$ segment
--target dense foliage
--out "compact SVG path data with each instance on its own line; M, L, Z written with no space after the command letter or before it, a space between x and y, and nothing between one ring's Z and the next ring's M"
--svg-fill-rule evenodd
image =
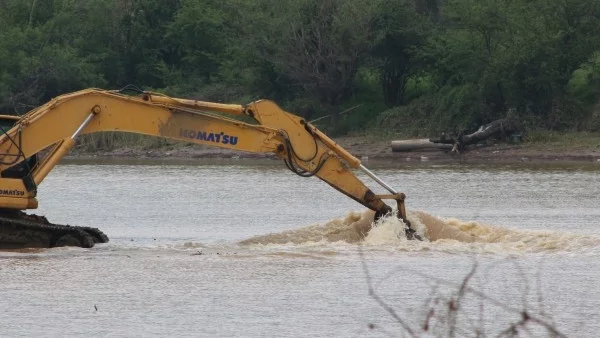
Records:
M600 1L590 0L182 0L0 0L0 111L4 113L22 113L59 94L89 87L118 88L130 84L171 94L215 101L244 103L257 98L271 98L289 110L312 119L331 113L332 119L319 120L326 128L336 127L337 131L360 130L368 126L385 127L408 133L466 129L502 117L512 117L533 128L600 130L597 104L600 98Z

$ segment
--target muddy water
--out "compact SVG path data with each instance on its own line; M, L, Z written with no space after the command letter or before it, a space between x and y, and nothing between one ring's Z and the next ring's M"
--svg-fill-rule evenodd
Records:
M72 248L0 253L0 336L56 337L71 336L144 337L290 337L399 336L404 328L367 293L370 280L377 293L418 336L424 325L441 336L449 334L446 299L455 295L463 278L476 266L468 285L490 297L482 300L469 290L462 299L456 319L455 336L474 336L479 329L491 337L520 320L520 310L552 323L562 332L571 337L595 337L600 328L600 219L600 168L578 168L438 167L374 168L383 179L408 195L409 219L428 240L421 242L405 241L400 223L389 218L368 232L372 214L317 179L298 178L278 164L231 162L201 165L61 165L50 174L39 190L40 208L37 212L56 222L101 227L112 241L89 250ZM532 336L544 336L544 329L529 323ZM435 315L426 320L430 308Z

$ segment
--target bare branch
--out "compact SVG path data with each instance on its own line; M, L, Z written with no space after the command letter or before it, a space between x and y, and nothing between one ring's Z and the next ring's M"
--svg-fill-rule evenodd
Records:
M337 114L340 116L344 114L348 113L357 108L358 108L364 104L359 104L354 106L339 113ZM314 120L310 121L310 123L313 123L320 120L331 116L331 114L330 114L318 118Z
M469 286L465 286L464 290L469 293L481 298L507 311L521 315L525 312L521 309L510 306L503 302L495 299L489 296L484 293L473 288ZM537 324L543 327L555 336L557 337L566 338L566 336L555 328L552 324L543 319L539 317L528 314L528 320ZM408 268L404 271L410 271L422 277L434 280L442 284L456 286L456 283L432 276L428 274L419 272Z
M411 328L396 312L393 308L384 301L379 296L373 288L372 283L372 279L367 266L362 249L362 246L359 246L359 254L368 285L369 295L371 297L385 310L398 322L411 337L416 337L415 333Z
M31 6L29 18L28 23L28 27L31 27L33 18L33 14L37 0L33 0Z
M456 300L452 302L454 303L449 308L449 336L454 338L456 327L456 320L458 311L460 307L460 303L464 296L465 292L467 288L467 285L475 273L477 269L477 262L475 262L472 267L471 271L465 276L460 286Z

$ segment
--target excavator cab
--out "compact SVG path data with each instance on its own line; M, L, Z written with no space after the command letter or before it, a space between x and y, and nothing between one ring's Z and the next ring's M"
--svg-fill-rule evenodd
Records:
M31 174L32 169L38 164L38 154L36 153L25 160L11 167L6 169L0 173L0 177L7 178L22 178L26 177ZM0 115L0 137L5 135L16 123L20 118L19 116L11 115ZM19 147L19 143L15 143L15 146ZM20 142L20 140L13 140L14 142Z

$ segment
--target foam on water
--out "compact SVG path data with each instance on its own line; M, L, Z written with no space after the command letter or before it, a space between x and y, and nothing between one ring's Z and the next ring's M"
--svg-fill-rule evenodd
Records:
M301 228L277 233L258 236L241 241L239 244L244 245L293 244L311 245L337 242L354 243L361 242L367 235L373 221L373 212L367 212L363 213L355 212L351 212L345 218L335 219L330 221L325 224L316 224Z
M530 252L579 252L600 253L600 238L553 231L536 231L505 228L472 221L465 221L451 218L445 219L434 216L422 211L408 211L408 218L413 228L425 240L421 241L407 241L404 230L405 226L403 222L394 217L382 218L371 228L374 213L370 210L362 213L352 211L345 218L335 219L324 224L316 224L292 230L249 238L238 243L242 246L271 246L300 246L305 247L358 244L372 248L385 247L408 251L421 251L472 252L510 254L516 254Z

